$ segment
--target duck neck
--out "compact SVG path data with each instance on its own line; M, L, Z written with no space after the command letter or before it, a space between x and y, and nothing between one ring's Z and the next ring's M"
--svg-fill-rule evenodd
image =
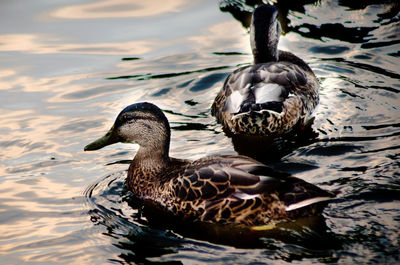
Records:
M164 148L158 148L160 149L152 148L140 147L133 160L130 167L132 168L139 169L144 172L149 173L156 174L162 171L166 167L168 166L170 160L169 157L169 152L168 147Z
M169 165L170 161L168 154L168 150L150 150L141 147L138 151L130 165L128 172L128 177L126 180L126 184L129 190L137 196L147 197L150 198L155 195L156 190L155 187L157 187L161 179L160 176L166 169Z
M254 60L254 64L256 64L279 61L279 54L278 45L281 29L278 19L271 19L269 16L265 17L259 14L256 16L253 15L250 31L250 38L252 51Z
M133 160L131 164L131 168L144 171L149 173L157 174L169 165L170 158L169 157L170 133L170 128L168 122L165 117L165 122L161 124L152 125L152 131L141 138L138 143L140 147Z

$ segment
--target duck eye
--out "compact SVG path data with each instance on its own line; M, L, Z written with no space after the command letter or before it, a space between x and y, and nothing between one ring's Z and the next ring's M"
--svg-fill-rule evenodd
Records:
M123 113L125 114L120 115L117 119L115 123L115 126L118 127L124 124L129 123L133 120L134 120L134 116L128 113Z

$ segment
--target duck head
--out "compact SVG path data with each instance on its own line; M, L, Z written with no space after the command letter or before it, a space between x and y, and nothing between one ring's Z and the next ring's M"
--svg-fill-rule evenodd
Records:
M277 61L279 57L279 52L277 47L279 39L281 32L281 28L280 24L278 20L278 11L274 6L270 5L261 5L256 8L253 13L252 18L250 29L250 40L255 64L264 63L273 61Z
M131 143L138 144L140 147L138 154L150 154L154 155L159 154L163 156L168 156L170 137L170 129L168 121L165 115L158 107L153 104L145 102L129 105L120 112L111 128L104 136L89 144L83 149L86 151L91 151L100 149L108 145L120 142L125 143Z

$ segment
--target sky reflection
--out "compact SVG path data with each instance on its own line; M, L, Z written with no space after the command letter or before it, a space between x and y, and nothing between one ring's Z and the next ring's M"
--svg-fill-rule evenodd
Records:
M90 54L113 55L136 54L142 54L150 52L154 43L147 41L133 41L121 42L99 43L65 43L60 41L63 41L50 36L27 34L10 34L6 35L0 35L0 51L5 52L17 52L37 54L61 54L65 53L76 54Z
M142 1L120 0L105 0L87 4L65 6L50 13L51 15L58 18L75 19L98 19L111 18L134 17L149 17L167 13L180 11L189 4L183 0L154 0Z

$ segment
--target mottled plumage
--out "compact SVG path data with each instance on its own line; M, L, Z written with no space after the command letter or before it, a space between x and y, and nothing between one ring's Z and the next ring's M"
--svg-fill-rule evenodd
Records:
M277 10L271 5L262 5L257 8L253 14L251 29L251 41L254 60L254 65L244 66L231 73L227 78L222 88L216 97L212 107L212 113L223 126L228 133L234 134L257 135L281 135L287 133L296 125L306 123L318 102L318 95L319 83L313 72L305 62L290 52L277 50L280 32L280 25L277 19Z
M129 168L126 184L134 195L144 200L149 200L173 214L183 219L211 222L241 224L253 226L271 224L320 213L328 200L334 197L333 193L325 191L313 185L284 173L278 172L248 157L231 155L218 155L210 156L194 161L182 160L169 157L170 128L167 119L158 107L149 103L138 103L125 108L118 116L111 130L102 138L86 146L84 150L96 150L112 143L119 142L138 143L140 147Z

